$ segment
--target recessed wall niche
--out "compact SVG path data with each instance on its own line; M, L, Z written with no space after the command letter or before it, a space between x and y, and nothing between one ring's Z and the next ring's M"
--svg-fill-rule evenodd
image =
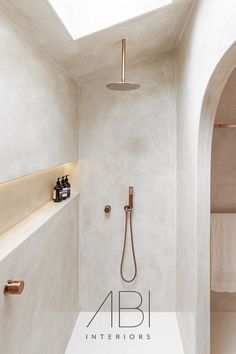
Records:
M78 161L74 161L22 177L0 184L0 235L7 231L16 224L21 221L42 206L52 200L52 191L58 177L68 174L72 185L72 191L77 191L76 180L75 176L77 171Z

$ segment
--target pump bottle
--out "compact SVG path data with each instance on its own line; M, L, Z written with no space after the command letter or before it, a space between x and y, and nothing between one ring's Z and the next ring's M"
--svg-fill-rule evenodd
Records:
M62 190L62 187L60 182L60 178L58 178L56 185L53 190L53 201L56 202L61 202L62 200L61 194Z

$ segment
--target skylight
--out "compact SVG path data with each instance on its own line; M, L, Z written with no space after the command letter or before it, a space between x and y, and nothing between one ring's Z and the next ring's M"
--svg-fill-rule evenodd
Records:
M73 39L77 39L111 26L121 22L156 9L166 5L171 4L173 0L128 0L48 0L51 5L69 32Z

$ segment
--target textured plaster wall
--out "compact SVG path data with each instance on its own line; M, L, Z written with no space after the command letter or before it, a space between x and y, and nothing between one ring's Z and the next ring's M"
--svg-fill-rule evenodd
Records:
M74 82L70 80L54 61L24 38L14 24L0 14L0 162L1 168L0 183L78 159L78 89ZM1 288L8 279L25 279L25 292L19 297L4 296L2 291L0 297L0 334L1 352L14 354L37 353L63 354L79 310L78 300L78 198L75 198L57 214L49 220L25 241L0 262ZM1 205L0 210L1 232L5 231L51 199L51 189L57 175L62 173L63 167L56 167L40 174L12 181L0 185ZM7 242L5 233L1 240ZM4 253L4 244L0 248ZM24 234L30 231L26 228Z
M12 354L24 354L28 353L41 354L64 354L65 350L78 314L79 305L78 290L78 204L78 195L46 222L41 222L47 214L45 208L41 218L37 217L33 220L39 223L39 227L31 235L0 262L0 282L2 291L5 283L8 279L24 279L25 287L23 293L17 296L12 295L6 296L1 291L0 298L0 333L1 353ZM1 256L7 246L11 244L14 231L11 231L0 240ZM37 225L33 221L27 223L27 227L19 225L15 228L26 233ZM49 209L56 206L52 204Z
M236 40L236 28L235 23L236 9L234 0L220 1L211 1L199 0L196 4L193 14L186 28L177 50L178 96L177 102L178 126L178 135L177 210L177 302L178 319L186 354L209 354L210 350L210 222L210 160L211 140L210 133L206 142L201 146L202 140L198 139L203 136L199 126L207 132L211 128L202 116L202 125L200 126L201 111L204 98L208 84L216 67L224 55ZM208 100L208 106L212 109L211 104L225 78L224 66L222 71L218 75L223 77L211 91L212 95ZM205 164L201 161L206 159L205 169L198 170L199 163ZM207 111L207 102L204 107Z
M1 182L54 166L59 164L78 159L78 141L77 137L78 109L78 91L76 86L55 63L45 54L25 39L15 26L0 14L0 50L1 54L0 67L0 114L1 118L0 135L0 161L1 167L0 182Z
M144 305L147 310L146 301L147 290L151 291L152 311L175 311L175 281L176 225L175 221L176 205L176 116L174 54L170 53L155 60L149 60L131 67L128 71L129 80L141 83L141 89L133 92L118 92L106 90L105 84L119 77L118 71L100 79L83 84L80 88L80 131L79 135L80 155L80 265L81 310L89 311L96 310L109 291L134 290L141 292L144 296ZM134 186L134 202L133 227L138 266L138 278L132 285L123 284L119 272L125 221L124 205L127 204L129 186ZM110 216L104 216L103 207L108 203L113 207ZM131 271L131 262L127 260L126 273Z

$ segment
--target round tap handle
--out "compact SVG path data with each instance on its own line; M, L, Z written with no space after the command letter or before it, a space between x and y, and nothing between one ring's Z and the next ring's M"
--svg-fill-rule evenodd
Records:
M109 205L107 205L104 207L104 211L106 214L110 213L111 209L111 206Z

